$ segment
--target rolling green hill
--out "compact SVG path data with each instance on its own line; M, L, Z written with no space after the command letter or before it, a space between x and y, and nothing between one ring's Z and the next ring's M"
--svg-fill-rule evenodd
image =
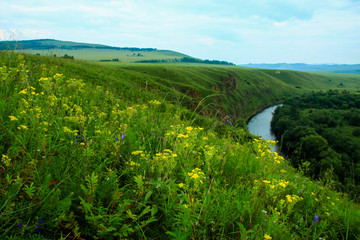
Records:
M180 59L184 57L188 57L187 55L173 51L167 50L158 50L155 48L119 47L113 47L104 45L73 42L69 41L64 41L49 39L41 39L37 40L11 41L2 41L0 45L0 50L16 50L23 53L35 54L39 54L43 56L63 56L65 55L72 56L76 59L82 60L97 61L103 60L108 61L116 60L124 62L131 62L149 60L171 60Z
M344 194L335 192L332 188L330 175L322 181L314 181L306 177L277 154L271 152L268 147L274 143L255 138L242 129L245 120L264 107L280 102L287 96L329 88L329 76L303 74L298 72L276 72L236 67L190 66L162 64L99 63L33 55L23 55L8 51L0 51L0 238L13 239L218 239L357 239L360 233L360 207ZM331 81L341 81L341 89L353 90L359 79L342 76Z

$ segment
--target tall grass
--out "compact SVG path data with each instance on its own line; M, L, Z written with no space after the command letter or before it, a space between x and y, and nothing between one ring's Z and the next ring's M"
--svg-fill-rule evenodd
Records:
M109 83L108 87L86 79L72 78L52 67L39 62L28 64L22 55L1 53L0 84L0 150L1 154L0 173L0 237L7 239L211 239L357 239L360 233L360 217L359 206L348 200L344 194L334 192L319 182L313 182L296 171L282 158L268 149L269 142L253 138L240 128L236 128L230 121L219 122L213 119L198 117L202 121L193 121L195 113L161 99L146 99L136 102L125 98Z

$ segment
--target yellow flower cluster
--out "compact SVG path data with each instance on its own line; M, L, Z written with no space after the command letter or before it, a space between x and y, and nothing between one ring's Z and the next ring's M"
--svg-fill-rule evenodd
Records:
M28 130L28 127L25 125L21 125L17 128L20 130L21 129Z
M139 167L140 165L140 164L135 162L131 160L129 162L125 162L132 167Z
M6 167L9 167L10 166L11 158L10 158L6 155L2 154L2 161Z
M10 120L13 121L17 121L19 119L17 117L13 116L9 116Z
M279 185L283 187L284 188L286 188L288 186L289 182L289 181L280 180Z
M264 240L265 239L269 240L273 238L269 235L267 234L265 234L264 236Z
M189 137L188 134L184 135L185 134L178 134L178 136L176 137L181 138L188 138Z
M130 154L134 155L138 155L143 153L143 151L141 150L137 150L139 151L134 151Z
M64 133L73 133L73 131L66 126L64 126L63 129Z
M268 184L270 185L268 186L272 189L276 188L277 185L282 187L285 188L289 185L289 181L282 180L278 181L277 180L273 180L273 184L271 184L271 181L267 180L262 180L263 183Z
M303 200L303 198L296 195L286 195L286 198L289 203L293 203L294 204L299 201L302 200Z
M162 103L157 100L152 100L148 102L151 104L153 104L158 105Z
M54 76L54 78L58 77L62 77L64 75L62 74L56 73Z
M39 80L39 82L44 81L48 81L50 79L46 77L41 77Z
M193 130L193 127L189 126L190 127L186 127L186 129L189 133L190 132Z
M198 181L202 184L203 183L202 179L206 176L205 175L201 170L202 169L197 168L193 169L190 173L189 171L188 175L190 178L191 179Z

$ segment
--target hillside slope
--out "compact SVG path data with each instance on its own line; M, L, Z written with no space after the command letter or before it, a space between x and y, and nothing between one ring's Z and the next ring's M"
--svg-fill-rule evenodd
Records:
M56 66L60 71L71 77L85 79L93 84L104 86L117 91L125 98L138 102L146 101L154 97L164 99L175 104L179 104L204 115L214 116L221 120L230 116L238 125L244 126L247 119L264 108L280 102L288 96L314 90L325 90L331 88L354 91L360 82L360 75L337 77L336 73L330 76L290 71L283 71L279 74L272 70L261 70L236 67L214 67L209 65L197 66L186 66L166 64L99 64L82 61L76 61L58 58L27 55L26 59L36 65L39 62L52 66ZM344 84L341 88L337 85Z

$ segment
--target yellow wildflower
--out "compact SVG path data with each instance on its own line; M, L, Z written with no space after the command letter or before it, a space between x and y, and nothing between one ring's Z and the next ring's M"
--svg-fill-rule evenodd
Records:
M270 182L271 181L263 180L263 183L269 184Z
M180 138L188 138L188 135L179 134L177 137Z
M64 126L63 129L65 133L72 133L71 129L70 129L66 126Z
M191 131L193 130L193 127L190 126L185 129L190 132Z
M11 158L10 158L6 155L2 154L2 162L6 165L4 166L9 167L10 166Z
M13 121L17 121L19 119L14 116L9 116L10 120Z
M194 173L191 177L195 179L200 177L199 176L197 173L196 173Z
M140 150L138 151L134 151L133 150L132 155L138 155L144 152Z
M28 126L23 125L20 125L21 128L25 130L29 129L26 127Z
M182 183L178 184L179 187L181 188L185 185Z
M27 89L25 89L21 90L18 94L26 94L27 92L26 93Z
M293 200L291 196L290 195L286 195L287 200L288 200L291 204Z
M41 77L39 80L39 82L43 81L47 81L49 79L45 77Z
M264 239L269 239L269 240L273 238L267 234L265 234L264 237Z

